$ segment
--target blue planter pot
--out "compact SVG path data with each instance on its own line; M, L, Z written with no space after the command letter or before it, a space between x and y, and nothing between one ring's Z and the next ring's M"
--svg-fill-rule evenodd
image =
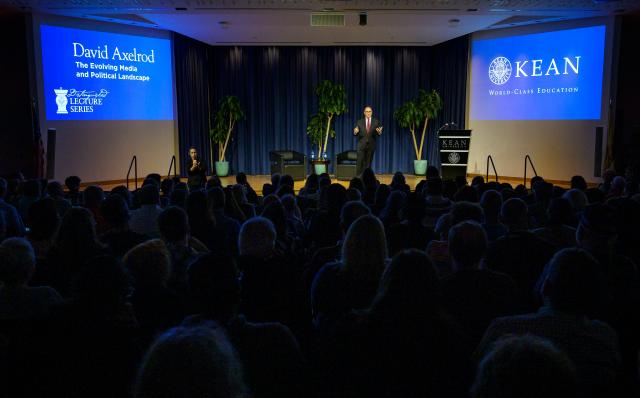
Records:
M223 177L228 176L229 172L229 162L227 161L222 162L218 161L215 162L215 167L216 175L219 177Z
M426 172L428 164L427 160L414 160L414 169L415 175L426 175Z
M314 164L314 168L315 174L319 175L327 172L327 168L326 164Z

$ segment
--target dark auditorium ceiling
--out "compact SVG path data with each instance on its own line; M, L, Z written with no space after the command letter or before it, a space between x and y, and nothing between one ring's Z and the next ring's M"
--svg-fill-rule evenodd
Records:
M14 9L78 17L138 26L171 30L213 45L367 45L433 45L474 31L592 17L617 15L640 11L640 0L380 0L190 0L0 0ZM360 25L361 13L366 13L366 25ZM321 13L316 17L312 18L312 13ZM311 26L316 23L324 26Z

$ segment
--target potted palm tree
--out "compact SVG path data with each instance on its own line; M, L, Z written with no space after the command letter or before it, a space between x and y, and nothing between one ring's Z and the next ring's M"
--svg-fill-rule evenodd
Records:
M414 161L414 171L416 175L425 175L427 167L428 161L422 159L425 138L429 119L435 118L442 107L442 101L437 91L433 90L430 93L420 88L418 97L414 100L407 101L394 111L394 118L400 127L410 131L416 157ZM417 133L421 130L418 144Z
M317 159L321 159L326 122L327 116L321 112L312 116L307 126L306 131L309 138L313 144L318 146L318 155ZM326 163L314 163L313 165L315 173L319 175L320 174L327 172L327 167ZM328 134L335 138L335 131L331 128Z
M229 163L225 157L231 137L237 122L245 118L244 111L237 96L224 96L219 103L219 108L216 112L214 117L213 126L210 130L210 136L212 144L218 144L218 161L215 162L215 167L216 175L221 176L227 176L229 173Z
M312 145L318 145L317 150L317 159L323 158L326 153L329 137L335 137L335 130L331 127L335 117L348 112L346 104L346 91L344 85L327 80L323 80L316 88L315 92L318 98L318 113L311 118L307 127L307 133L312 142ZM317 164L316 173L321 174L317 171L326 172L326 165Z

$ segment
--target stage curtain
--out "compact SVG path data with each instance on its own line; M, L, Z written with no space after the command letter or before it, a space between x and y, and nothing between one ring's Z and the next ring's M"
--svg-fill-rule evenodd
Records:
M446 123L456 123L455 129L465 129L466 97L466 87L467 71L470 36L466 35L440 44L432 47L432 63L430 85L439 92L443 100L443 108L438 117L429 124L429 146L428 150L429 164L439 167L440 163L437 138L437 130ZM472 134L471 146L473 146L473 132Z
M174 33L174 50L177 110L178 114L179 158L181 175L186 176L189 159L188 153L190 146L196 146L203 160L209 169L212 166L210 152L208 109L209 109L210 65L208 57L208 45L179 34Z

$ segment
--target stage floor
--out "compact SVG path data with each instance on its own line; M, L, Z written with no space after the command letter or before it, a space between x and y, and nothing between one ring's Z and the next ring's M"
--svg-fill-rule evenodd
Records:
M271 183L270 175L248 175L247 178L249 183L258 194L262 195L262 188L265 183ZM124 181L95 182L83 183L82 186L95 185L100 186L103 190L108 191L117 186L122 185L126 185ZM405 174L406 182L413 191L416 185L426 176L417 176L410 174ZM389 174L380 174L376 177L382 184L390 184L393 175ZM513 178L500 178L499 181L512 184L514 187L523 182L522 178L517 179ZM235 175L221 178L223 186L236 184ZM296 193L304 186L304 181L296 181L294 187ZM349 181L342 181L332 178L332 183L338 183L346 187L349 185ZM553 184L566 188L569 186L567 182L558 182L554 181ZM134 182L130 180L129 189L134 191L135 187ZM142 183L144 178L138 178L138 188ZM474 176L468 176L469 183ZM529 187L529 181L527 181L527 187ZM186 182L186 178L181 179Z

